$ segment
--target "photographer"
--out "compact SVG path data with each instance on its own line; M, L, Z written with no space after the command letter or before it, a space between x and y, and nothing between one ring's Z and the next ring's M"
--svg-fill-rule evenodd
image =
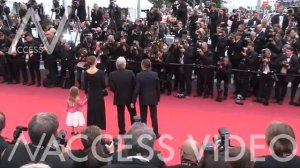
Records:
M70 168L74 166L74 162L67 158L64 158L59 147L58 146L54 147L56 139L53 139L53 136L57 136L57 131L59 124L57 116L51 113L39 113L34 116L31 120L28 125L28 130L31 143L27 144L19 143L17 147L14 145L9 145L6 149L2 154L2 157L0 161L0 167L20 167L23 165L33 162L41 162L46 164L52 167L59 167ZM31 153L37 152L34 159L32 157L29 153L28 146Z
M175 5L177 5L176 8L176 15L177 21L181 21L183 25L183 27L185 27L187 22L188 16L188 12L187 5L185 1L186 0L178 0L178 4Z
M298 70L299 62L298 58L294 53L294 49L293 47L289 45L285 45L283 49L284 53L283 55L278 58L277 69L280 74L278 77L278 81L276 83L275 88L275 92L276 102L281 105L283 101L287 91L287 86L289 82L293 82L295 77L292 75L296 74L297 70Z
M116 54L117 54L116 57L117 58L121 56L123 56L127 58L129 54L130 50L130 47L127 43L127 38L125 37L121 37L120 42L117 43Z
M24 34L26 43L23 45L28 48L28 53L25 53L25 56L28 62L27 63L29 70L31 78L31 82L27 84L29 86L37 84L38 87L41 86L41 82L40 63L40 53L36 52L36 49L39 49L40 45L40 43L33 39L33 38L32 34L28 33Z
M109 162L109 158L114 151L114 142L110 141L110 145L108 145L105 139L98 139L101 135L102 136L100 132L101 132L100 128L96 126L88 126L88 127L83 130L82 129L81 136L87 137L87 139L81 138L81 142L84 148L85 149L79 150L72 150L68 152L71 152L75 157L80 158L82 158L87 156L87 161L81 162L75 162L76 167L81 168L96 168L104 166ZM92 151L93 149L91 148L95 148L97 155L103 159L107 159L107 161L105 162L101 160L101 161L96 158L95 157ZM94 142L97 139L99 141L96 145L97 146L92 146Z
M91 28L95 28L99 27L101 22L102 22L103 18L102 19L103 12L102 14L101 7L100 9L96 3L95 3L92 10L91 11L91 17L92 19L91 24Z
M86 11L86 4L85 0L74 0L72 1L76 1L77 5L78 3L77 10L77 15L80 21L80 22L84 22L86 19L86 14L87 16Z
M160 22L162 19L161 12L160 14L159 7L157 5L153 5L153 7L149 10L151 11L147 13L147 18L146 18L148 23L148 27L150 27L156 23L156 22Z
M211 3L211 7L208 14L210 21L209 28L210 26L210 35L212 35L216 33L216 29L218 22L219 13L215 3Z
M259 19L258 18L258 13L257 12L253 12L252 17L253 18L248 21L248 27L254 27L260 24L261 24L261 20Z
M217 68L216 72L217 84L216 82L217 91L218 95L217 96L216 101L220 102L227 99L228 93L228 85L230 81L231 77L231 73L232 67L230 62L229 61L228 57L222 57L221 56L220 61L217 62ZM223 90L221 87L222 80L224 82L223 86ZM222 92L224 92L223 94L223 98L222 96Z
M82 80L82 72L87 69L86 62L87 57L93 54L92 43L92 36L89 34L85 34L84 37L83 42L78 44L75 49L76 59L77 57L77 62L78 62L76 66L77 74L77 79L79 86L79 88L83 89Z
M263 105L268 105L274 83L277 79L276 72L276 58L271 52L269 49L264 49L262 53L259 57L260 57L260 62L258 78L259 83L258 92L257 98L253 101L255 102L259 102L265 104Z
M258 53L260 53L264 47L264 46L266 42L265 39L266 41L266 35L261 24L259 24L258 26L257 24L256 31L256 37L254 41L255 47L255 51Z
M6 125L6 118L4 113L2 112L0 112L0 151L1 155L2 153L6 148L8 145L8 143L6 142L4 137L2 137L2 132Z
M189 97L191 94L191 90L192 86L191 81L192 83L192 75L193 67L190 65L195 63L195 59L193 53L190 53L192 52L186 50L183 45L179 45L177 50L175 54L177 64L180 64L179 68L179 94L184 94L184 95Z
M0 19L4 19L2 20L6 22L4 22L7 27L10 27L11 22L9 14L10 14L10 9L7 5L6 7L6 0L1 0L0 3Z
M128 69L133 70L134 74L138 74L136 73L140 72L141 68L139 62L141 62L143 58L143 52L144 52L142 48L139 46L139 42L135 40L133 43L133 44L130 48L130 53L126 59L127 59L128 63Z
M203 94L204 98L208 98L210 95L212 99L213 97L213 84L214 70L212 66L213 66L213 54L208 48L208 44L204 42L203 43L199 43L196 49L196 65L197 79L197 92L196 90L197 95L195 96L202 96Z
M278 24L282 30L282 32L286 32L285 31L288 26L288 17L285 13L284 15L284 7L282 6L278 8L278 14L274 15L271 20L272 26L275 26L273 25Z
M8 62L8 60L7 60L9 56L7 53L11 45L11 43L9 39L6 36L3 31L0 31L0 62L2 70L1 71L3 75L3 79L2 83L9 82L7 83L11 83L12 77L10 73L11 72L10 69ZM1 20L0 22L1 24Z
M61 87L67 89L75 85L75 66L76 62L75 51L75 45L74 43L69 41L70 42L65 42L63 45L63 50L62 48L64 55L62 56L61 63L61 71L62 83ZM69 78L67 78L67 71L68 73Z

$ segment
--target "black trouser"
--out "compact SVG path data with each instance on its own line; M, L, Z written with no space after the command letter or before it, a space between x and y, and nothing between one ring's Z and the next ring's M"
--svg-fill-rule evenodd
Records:
M119 134L124 134L126 133L125 128L125 105L117 105L118 116L118 120ZM134 116L136 116L136 110L135 108L131 108L130 104L127 104L126 106L128 111L130 115L130 120L132 125L134 122Z
M29 70L31 78L31 82L34 83L37 81L38 84L42 83L41 82L40 64L39 60L30 60L27 65L28 65ZM56 78L55 76L55 80L56 82ZM50 74L51 76L51 73Z
M213 96L213 75L214 77L213 71L212 69L204 68L200 68L197 74L197 95L202 97L203 91L205 96L209 96L209 95Z
M226 98L228 95L228 86L229 82L228 75L220 75L222 74L218 75L217 73L217 81L216 85L218 93L222 90L221 86L221 82L224 81L223 87L224 89L224 94L223 94ZM220 96L222 95L217 95Z
M25 83L29 82L28 81L28 76L27 72L26 65L25 61L21 59L14 59L14 66L15 74L16 82L19 83L20 81L20 72L21 72L24 84Z
M76 68L77 74L77 79L79 86L79 88L83 88L84 86L82 84L82 72L86 69L77 66Z
M288 83L286 79L286 76L284 75L279 75L278 78L278 82L276 82L275 89L275 95L276 99L278 102L283 101L285 96L287 92L287 87Z
M6 59L7 57L7 61L8 71L9 76L8 80L9 82L16 81L16 76L14 66L14 60L11 55L7 55Z
M52 61L46 64L48 64L47 68L48 66L50 80L50 84L52 85L56 85L57 83L57 76L58 70L57 63L56 61Z
M240 74L236 73L238 74L236 78L235 84L236 86L235 85L236 89L236 95L239 94L243 96L245 98L246 98L249 90L249 78L247 78L247 75L249 74L245 73L238 73ZM243 76L244 75L246 76Z
M149 106L150 110L150 114L152 122L152 125L154 133L158 135L159 134L158 129L157 111L157 105L145 105L140 105L140 110L141 120L143 123L147 123L147 107Z
M300 84L300 77L295 77L294 81L292 83L291 97L290 101L291 99L291 102L293 102L297 92L299 84ZM300 95L299 98L298 102L300 102Z
M64 78L68 77L67 76L67 70L68 70L70 85L70 86L74 86L75 82L75 67L74 63L70 61L62 60L61 65L61 76Z
M9 79L9 71L8 67L7 58L5 54L4 56L0 56L0 62L1 66L0 66L3 77L3 81L8 81Z
M186 94L189 95L191 94L191 89L192 85L191 87L192 78L191 80L192 76L192 71L191 73L188 69L187 71L182 72L184 73L180 72L179 77L179 86L180 86L179 88L181 93L185 93L185 87L186 89Z
M258 97L264 99L264 101L268 102L270 98L272 90L274 84L274 80L271 75L263 74L262 73L258 79L259 81L259 88Z

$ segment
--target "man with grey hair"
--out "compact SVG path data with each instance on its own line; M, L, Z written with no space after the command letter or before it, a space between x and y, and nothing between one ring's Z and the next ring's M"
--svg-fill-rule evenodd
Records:
M4 137L2 137L2 131L5 127L6 123L6 118L4 113L2 112L0 112L0 153L1 153L5 150L8 145L8 143L6 142Z
M134 168L148 168L155 167L155 166L151 161L155 155L153 150L154 142L156 138L156 136L152 129L147 126L146 124L138 122L137 122L132 125L132 126L125 137L124 138L125 145L130 147L131 148L126 151L127 154L124 160L116 162L106 166L103 167L106 168L123 168L127 167Z
M57 116L51 113L39 113L34 116L31 120L28 125L28 129L29 135L31 142L30 144L17 143L14 145L9 145L2 154L2 157L0 161L0 167L20 167L23 165L28 164L33 162L36 163L44 163L52 167L62 167L66 168L73 167L74 163L69 158L65 158L58 147L54 147L56 140L57 131L59 124Z
M126 61L124 57L119 57L116 61L116 70L109 74L109 82L111 90L114 92L114 103L117 107L118 115L118 120L119 134L121 135L126 133L125 126L125 106L126 106L130 114L131 124L133 123L133 118L136 114L136 112L135 108L130 106L132 99L135 83L135 76L133 72L134 71L128 70L126 68Z

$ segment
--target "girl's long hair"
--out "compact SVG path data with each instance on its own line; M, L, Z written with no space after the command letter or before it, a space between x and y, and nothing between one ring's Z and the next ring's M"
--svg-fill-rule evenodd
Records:
M76 104L76 100L79 94L79 89L75 86L74 86L70 88L68 101L69 105L74 106Z

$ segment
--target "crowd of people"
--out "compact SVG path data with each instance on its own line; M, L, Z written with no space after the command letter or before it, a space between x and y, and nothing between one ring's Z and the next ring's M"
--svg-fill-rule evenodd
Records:
M286 13L283 7L278 7L278 13L271 18L260 18L257 12L248 12L237 10L230 12L225 8L219 8L213 3L208 7L201 7L189 10L185 1L179 0L168 13L172 13L172 17L162 20L167 10L161 10L155 5L148 11L146 19L137 19L133 22L125 18L120 17L118 12L111 12L111 7L107 12L95 4L91 14L91 21L79 19L69 20L65 30L71 30L79 21L80 39L79 45L65 39L63 34L51 55L44 46L41 39L34 36L31 27L35 27L35 23L29 21L23 34L16 46L16 52L8 54L9 49L18 29L21 24L21 20L24 15L11 15L9 27L6 20L0 19L0 65L3 78L2 83L44 86L49 87L56 87L60 86L66 88L76 85L80 88L84 88L85 77L83 73L88 69L87 62L87 57L92 55L97 57L97 68L105 72L106 77L115 69L115 60L121 56L125 57L127 64L127 69L131 70L136 74L141 71L140 62L146 58L152 60L152 71L158 72L161 92L171 96L173 90L177 92L176 96L183 98L192 96L214 97L214 82L216 78L216 101L220 102L228 98L228 87L231 83L231 79L233 74L234 96L237 104L243 104L243 100L254 95L253 101L267 105L271 102L282 104L287 93L288 83L292 84L289 104L298 106L300 102L296 97L300 79L299 74L299 68L298 51L300 46L298 34L298 13ZM53 40L60 22L59 17L54 20L48 15L36 14L43 18L40 22L49 43ZM41 61L49 73L45 78L41 77ZM25 13L28 7L24 4L19 12ZM192 82L196 79L196 90L194 95ZM274 101L271 101L273 87L275 91ZM118 6L114 5L113 10L118 11ZM26 74L29 68L30 75ZM117 17L112 13L116 13Z
M76 150L67 148L62 144L58 138L52 138L60 136L58 132L59 122L57 116L51 113L41 113L34 115L28 124L28 132L31 142L27 144L18 142L15 144L6 142L1 133L5 126L6 119L5 114L0 112L0 149L1 155L0 162L0 166L4 168L16 168L20 167L33 168L67 168L71 167L92 168L106 167L104 168L136 167L143 168L150 167L157 168L172 167L227 168L263 168L267 167L278 168L297 168L300 164L300 157L292 154L296 148L295 134L293 128L287 123L275 121L270 124L266 131L266 142L272 152L270 155L256 157L257 161L254 160L250 150L246 146L227 147L222 151L212 148L214 146L204 145L204 154L200 153L200 147L198 142L192 139L188 139L183 142L180 148L180 164L167 167L160 152L154 149L154 142L156 138L154 131L145 124L141 122L134 122L124 137L124 145L131 148L118 149L118 146L121 141L116 142L116 140L108 139L101 134L101 130L98 126L92 125L83 129L79 137L84 149ZM226 157L232 158L239 157L234 160L230 160Z

